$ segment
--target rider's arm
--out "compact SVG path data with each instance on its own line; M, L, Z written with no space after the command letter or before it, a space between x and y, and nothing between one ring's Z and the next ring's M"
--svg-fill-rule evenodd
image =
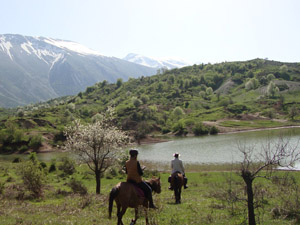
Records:
M142 176L143 175L143 171L140 165L139 160L137 163L137 169L140 176Z

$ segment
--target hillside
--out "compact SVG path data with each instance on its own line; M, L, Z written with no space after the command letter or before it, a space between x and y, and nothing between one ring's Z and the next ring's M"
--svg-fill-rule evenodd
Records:
M152 75L156 73L155 69L133 63L113 57L108 57L74 42L42 37L36 37L8 34L0 35L0 107L13 107L25 105L68 95L73 95L100 81L106 80L110 82L115 82L120 78L126 81L130 77L136 77Z
M16 116L1 121L2 137L7 137L9 128L15 123L15 130L22 129L29 133L36 130L42 133L53 133L54 137L52 144L54 145L63 139L61 132L66 124L70 124L74 119L79 118L87 122L91 122L98 118L98 114L104 111L107 106L114 106L117 113L117 122L122 129L130 131L137 141L151 134L200 135L235 130L264 128L299 125L300 87L300 63L284 63L258 59L249 61L243 62L228 62L217 64L195 65L166 71L162 74L134 79L130 79L126 82L119 81L116 83L110 84L105 81L97 83L93 86L88 87L85 92L81 92L76 96L52 100L46 103L28 106L18 109ZM27 142L31 139L27 136Z

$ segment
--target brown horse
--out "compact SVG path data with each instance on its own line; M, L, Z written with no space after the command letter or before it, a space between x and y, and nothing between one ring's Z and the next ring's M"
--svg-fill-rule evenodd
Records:
M128 207L133 208L135 208L135 218L136 219L132 220L131 224L135 224L138 218L138 207L141 205L145 207L146 215L146 224L149 224L147 214L148 203L148 199L143 196L143 197L139 196L139 194L136 188L133 184L126 182L120 182L113 188L112 189L109 196L109 218L111 218L111 216L113 205L113 201L115 200L117 205L117 209L118 225L123 225L122 218L126 211ZM160 193L161 189L160 178L153 178L150 180L145 182L151 187L151 188L153 192Z
M176 172L172 174L171 179L171 185L174 191L175 198L175 202L176 204L180 204L181 202L181 190L184 183L184 179L182 174L180 172Z

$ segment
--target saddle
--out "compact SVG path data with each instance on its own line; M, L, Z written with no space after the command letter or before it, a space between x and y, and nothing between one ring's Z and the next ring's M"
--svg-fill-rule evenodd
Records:
M130 183L135 189L138 196L138 197L143 198L145 198L145 195L143 190L134 182L127 181L129 182L127 183Z

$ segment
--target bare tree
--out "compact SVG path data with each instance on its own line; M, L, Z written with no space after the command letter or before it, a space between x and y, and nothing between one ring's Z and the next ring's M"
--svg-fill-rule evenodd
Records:
M290 140L279 137L277 141L273 144L269 139L266 145L263 145L259 153L255 154L255 146L250 147L239 143L238 146L239 150L243 153L243 162L241 163L241 167L240 174L243 180L246 185L247 196L248 216L248 221L249 225L256 225L255 214L253 184L254 180L259 177L265 178L269 179L272 175L272 172L279 166L292 167L297 160L299 160L300 156L299 150L297 150L298 144L294 145L291 145ZM265 171L265 174L260 172Z
M101 180L101 176L106 170L109 167L114 163L120 154L120 147L125 145L128 140L128 136L124 132L119 129L113 124L114 112L113 108L109 108L104 115L104 112L101 120L97 120L95 123L84 125L78 120L77 120L70 126L66 128L65 134L67 138L65 146L66 149L73 152L79 156L79 160L87 164L90 169L94 172L96 180L96 193L100 195Z

